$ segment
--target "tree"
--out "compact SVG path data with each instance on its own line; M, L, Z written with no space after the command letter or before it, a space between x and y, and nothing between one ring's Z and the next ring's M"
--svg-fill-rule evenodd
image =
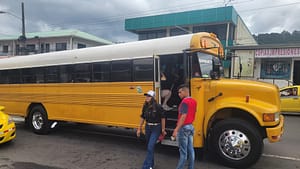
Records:
M253 35L256 40L258 43L259 44L291 44L300 43L300 31L295 30L292 34L289 32L284 30L280 33L267 33L255 35Z

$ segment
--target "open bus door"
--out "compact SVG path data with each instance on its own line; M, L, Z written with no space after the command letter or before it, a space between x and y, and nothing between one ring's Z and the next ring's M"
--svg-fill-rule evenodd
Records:
M161 104L161 99L160 95L161 97L160 90L160 60L159 56L155 55L153 55L153 61L154 65L153 63L154 68L153 71L154 69L154 74L153 78L154 76L153 85L153 89L156 93L156 99L159 104Z

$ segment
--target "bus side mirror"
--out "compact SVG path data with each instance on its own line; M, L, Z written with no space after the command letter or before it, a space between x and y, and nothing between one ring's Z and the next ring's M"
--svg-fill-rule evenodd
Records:
M221 75L221 71L222 67L220 60L218 58L214 57L213 60L213 65L212 65L213 67L211 72L210 73L210 77L213 79L219 79Z
M210 77L213 79L218 79L219 77L218 72L211 70L210 73Z

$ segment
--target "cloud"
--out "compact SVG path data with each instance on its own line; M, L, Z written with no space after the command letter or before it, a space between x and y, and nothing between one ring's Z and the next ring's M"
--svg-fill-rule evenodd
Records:
M264 33L277 32L281 32L285 30L291 32L300 28L300 21L296 18L300 17L299 9L300 7L300 1L291 0L281 1L276 0L272 1L266 0L262 0L260 1L254 1L250 4L248 4L248 8L244 6L239 8L237 10L248 27L253 34Z
M132 0L128 1L120 0L91 0L87 1L73 0L56 1L50 0L1 0L0 10L9 11L21 17L21 2L24 1L25 7L26 32L33 32L60 29L78 29L112 41L116 41L120 42L138 40L135 34L125 31L124 24L126 18L163 14L164 13L178 12L192 10L219 7L224 6L224 0L213 0L209 1L187 0L183 1L179 0L166 1L156 0ZM233 5L251 31L254 33L261 33L273 31L281 31L285 30L292 31L300 27L299 1L293 0L280 1L278 0L241 0L237 1L233 1L228 5ZM21 21L10 16L0 15L0 35L7 34L16 34L21 32ZM294 5L286 6L283 4L290 4L295 3Z

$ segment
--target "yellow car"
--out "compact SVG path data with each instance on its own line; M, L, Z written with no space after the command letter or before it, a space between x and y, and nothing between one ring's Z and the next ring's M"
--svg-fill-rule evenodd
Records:
M300 112L300 104L299 91L300 85L296 85L298 86L291 86L285 87L281 89L280 90L281 108L281 112Z
M3 143L10 141L16 137L16 128L15 124L10 116L4 113L4 107L2 106L0 106L0 144Z

